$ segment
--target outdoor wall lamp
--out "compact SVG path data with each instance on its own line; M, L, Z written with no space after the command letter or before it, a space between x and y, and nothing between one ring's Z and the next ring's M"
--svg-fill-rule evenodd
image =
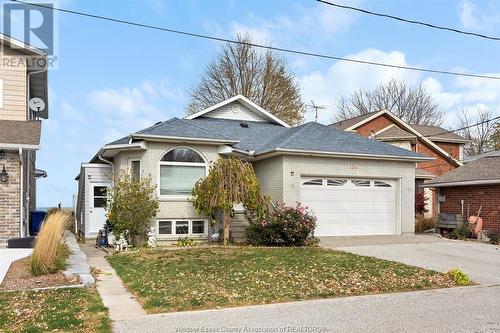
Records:
M2 173L1 171L0 174L0 182L5 183L8 181L9 177L9 176L5 168L5 165L3 165Z
M1 149L3 150L0 150L0 159L5 157L6 153L5 155L5 150Z

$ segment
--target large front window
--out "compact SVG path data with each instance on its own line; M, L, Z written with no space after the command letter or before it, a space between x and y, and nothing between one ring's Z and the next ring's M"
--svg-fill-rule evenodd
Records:
M160 195L189 195L191 192L196 181L206 176L206 164L202 157L198 153L191 149L187 148L176 148L166 153L162 158L160 162Z

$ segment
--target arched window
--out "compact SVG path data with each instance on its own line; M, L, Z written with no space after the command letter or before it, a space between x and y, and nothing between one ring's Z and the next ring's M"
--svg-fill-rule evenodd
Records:
M189 195L196 181L206 176L206 172L207 164L201 155L192 149L188 148L176 148L167 152L160 160L160 182L159 187L160 191L160 195Z

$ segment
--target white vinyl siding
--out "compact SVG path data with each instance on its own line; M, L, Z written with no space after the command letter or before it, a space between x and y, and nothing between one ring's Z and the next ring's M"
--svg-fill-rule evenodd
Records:
M268 121L263 118L258 114L252 111L247 108L242 104L236 101L224 106L216 110L214 110L204 115L204 117L235 120L250 121L263 122Z

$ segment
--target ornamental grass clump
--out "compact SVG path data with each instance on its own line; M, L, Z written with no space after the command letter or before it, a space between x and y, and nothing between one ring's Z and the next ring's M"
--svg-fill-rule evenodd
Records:
M71 214L58 210L48 214L43 224L37 238L34 250L29 262L30 264L31 273L35 276L54 273L64 268L68 253L67 247L64 243L63 236L68 224L71 222Z

